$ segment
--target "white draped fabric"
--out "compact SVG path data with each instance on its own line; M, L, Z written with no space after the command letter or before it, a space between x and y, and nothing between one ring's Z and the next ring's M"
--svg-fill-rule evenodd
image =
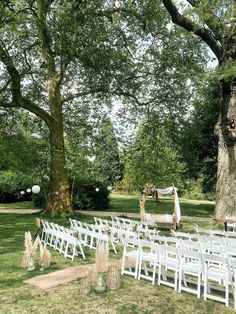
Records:
M171 194L173 191L174 187L172 186L170 187L168 187L164 189L156 188L156 191L161 194Z
M181 212L180 207L179 200L177 192L177 190L178 189L174 188L174 199L175 205L174 209L176 218L176 221L178 224L181 218Z
M160 194L169 194L174 193L174 212L176 221L178 224L181 218L181 212L180 207L179 200L176 187L171 186L173 187L168 187L164 189L157 188L156 191Z

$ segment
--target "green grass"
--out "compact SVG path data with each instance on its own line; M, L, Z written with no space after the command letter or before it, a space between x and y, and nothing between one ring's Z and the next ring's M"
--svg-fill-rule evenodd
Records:
M80 284L79 280L45 291L23 283L24 280L40 274L54 271L74 265L78 265L86 263L93 263L95 259L94 252L88 249L84 250L87 258L84 262L81 258L76 258L74 262L64 258L62 255L52 250L53 262L50 269L40 273L39 268L32 272L28 272L21 268L20 264L24 249L23 244L25 231L30 230L33 235L36 231L35 220L36 214L0 214L0 314L14 313L18 314L39 313L54 313L58 314L63 313L99 313L129 314L142 313L146 314L171 313L197 313L201 314L210 313L218 314L223 313L234 313L231 300L230 309L221 304L213 301L204 301L188 293L176 293L170 288L162 286L153 285L145 280L135 280L129 276L122 276L122 284L120 289L116 291L107 291L103 294L99 295L92 291L88 296L80 295L79 290ZM117 196L112 196L111 203L111 210L116 210L120 212L127 212L129 211L138 212L138 197L121 197ZM212 215L212 211L214 204L201 202L187 201L181 202L183 210L197 217L202 209L203 216L208 217ZM152 200L146 201L150 211L159 212L160 206L164 212L174 202L170 199L163 199L160 204ZM68 226L68 216L64 216L60 218L52 218L44 214L41 218L47 219ZM183 221L181 227L183 231L193 231L193 222ZM79 214L72 217L88 222L93 222L93 217ZM214 222L200 222L196 217L196 221L202 227L212 227ZM122 252L120 247L117 258L121 256ZM114 254L110 254L110 258L115 258Z
M21 201L23 202L8 203L0 204L0 210L1 208L12 209L37 209L33 204L33 202L31 201Z
M209 217L212 217L214 214L214 202L208 201L200 201L194 200L180 199L181 214L184 216ZM113 212L132 213L139 213L139 196L126 195L122 195L112 194L110 197L110 205L108 209L101 209L101 211ZM147 214L148 213L165 214L173 214L174 202L173 198L169 197L160 197L160 203L151 198L148 198L145 204ZM32 202L17 202L19 203L0 204L0 208L12 209L36 209Z
M181 214L184 216L208 217L212 217L214 214L214 209L215 205L214 202L206 201L189 200L185 199L180 199ZM119 195L113 194L111 196L111 200L109 209L105 209L105 211L117 211L125 213L139 213L139 196ZM167 197L162 197L159 202L151 198L148 198L145 204L145 208L147 213L165 214L173 214L174 202L173 198Z

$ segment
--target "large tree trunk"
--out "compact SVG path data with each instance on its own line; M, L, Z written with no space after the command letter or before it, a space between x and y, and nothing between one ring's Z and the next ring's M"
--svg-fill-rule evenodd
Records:
M221 108L219 120L216 129L219 137L218 156L217 184L216 193L216 197L215 218L219 219L224 218L222 219L232 216L236 217L236 77L229 80L221 80Z
M49 200L47 208L47 211L51 213L51 215L55 215L63 213L68 213L72 211L71 199L70 197L67 171L65 167L65 153L63 131L63 122L62 111L60 105L54 110L53 117L53 122L50 131L50 146L51 154L50 181L50 185Z

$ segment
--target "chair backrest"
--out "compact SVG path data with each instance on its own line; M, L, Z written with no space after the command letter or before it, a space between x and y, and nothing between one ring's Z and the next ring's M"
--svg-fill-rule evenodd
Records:
M235 245L236 247L236 238L227 237L225 240L225 244L228 245Z
M227 232L226 233L226 237L229 238L235 239L236 237L236 232L229 231Z
M194 224L194 228L197 234L202 235L211 235L212 230L211 229L199 228L200 227L196 224Z
M173 260L178 261L179 259L179 250L177 248L166 245L158 245L158 249L160 253L160 260L162 260L164 262L168 260Z
M209 254L202 254L203 262L211 267L214 265L215 262L216 266L218 269L220 264L225 267L229 269L229 265L230 266L228 257L220 256L221 255ZM212 263L209 263L210 262Z
M140 248L140 243L139 239L131 238L123 238L122 241L122 245L125 247L131 246L133 247Z
M219 255L223 256L224 255L224 251L222 245L217 245L212 243L206 242L205 243L201 243L201 250L203 254L210 254Z
M212 229L211 231L211 235L214 236L222 237L226 237L226 232L223 230L216 230Z
M43 228L46 232L48 226L47 226L46 222L48 221L42 220L41 219L42 226L43 224Z
M223 250L226 255L227 256L231 258L232 259L236 260L236 245L224 245L223 248Z
M157 235L153 235L149 234L149 239L154 242L160 244L165 244L165 237L163 236Z
M96 225L100 225L100 223L99 218L95 217L94 216L94 220Z
M205 242L205 236L197 234L189 234L189 236L190 240L195 241L200 243Z
M201 251L201 247L199 242L190 240L187 240L183 239L181 245L182 243L182 248L183 250L187 250L192 251L199 252Z
M165 237L165 244L168 245L175 245L177 247L181 247L182 239L173 237Z
M205 242L210 243L217 245L223 245L224 243L224 238L220 237L212 236L205 236Z
M203 263L202 254L200 252L187 250L185 249L180 249L179 252L180 262L185 264L189 264L187 263L194 261L194 264L196 264L198 268L202 270L203 268Z
M156 255L157 258L159 258L159 252L158 245L155 243L149 241L141 240L139 242L139 246L141 253L143 252L147 253L148 252Z
M178 232L172 229L171 228L171 232L174 237L184 239L188 239L190 238L189 233L182 232Z

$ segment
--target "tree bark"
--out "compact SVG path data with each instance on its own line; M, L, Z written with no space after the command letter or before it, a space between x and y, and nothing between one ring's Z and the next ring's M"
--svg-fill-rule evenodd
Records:
M219 119L216 128L216 132L219 138L218 151L218 161L217 178L216 197L215 218L218 219L226 218L232 216L236 217L236 77L230 79L221 81L221 105Z
M53 117L53 121L51 126L50 135L50 149L51 153L50 156L51 160L50 171L50 184L49 199L48 203L47 210L52 215L57 215L63 213L68 213L72 212L71 198L70 197L67 170L65 166L65 153L63 131L63 119L61 107L54 109Z

